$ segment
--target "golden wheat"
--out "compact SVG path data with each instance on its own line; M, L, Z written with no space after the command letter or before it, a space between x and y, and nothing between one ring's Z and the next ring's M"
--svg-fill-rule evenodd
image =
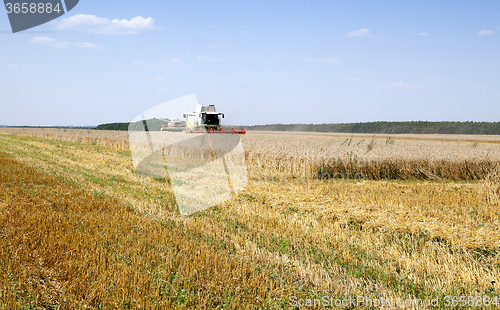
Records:
M187 217L177 216L168 183L160 180L143 178L135 174L130 156L119 144L101 145L98 139L83 144L74 133L64 138L67 142L17 135L0 135L1 156L0 167L0 245L2 266L0 280L1 304L8 308L124 308L141 309L182 308L288 308L291 295L306 298L362 296L392 298L442 298L446 295L497 296L500 291L500 214L498 173L485 164L490 160L494 165L498 150L496 144L447 141L367 139L361 137L321 138L271 134L266 138L257 134L243 137L247 149L250 183L244 191L229 201ZM480 176L478 170L488 176L481 182L425 181L365 180L361 177L317 179L317 170L338 159L335 148L360 157L358 170L385 171L374 163L434 173L432 169L448 169L450 175ZM405 177L411 178L412 170Z

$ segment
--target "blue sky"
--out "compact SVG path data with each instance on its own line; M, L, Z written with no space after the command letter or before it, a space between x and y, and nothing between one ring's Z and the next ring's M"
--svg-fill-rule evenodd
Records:
M6 13L0 13L0 125L95 125L106 122L129 121L142 112L163 102L192 93L197 95L199 103L216 105L217 109L225 113L227 122L235 124L298 123L328 123L417 120L500 121L500 1L174 1L100 1L82 0L73 10L56 20L24 32L12 34Z

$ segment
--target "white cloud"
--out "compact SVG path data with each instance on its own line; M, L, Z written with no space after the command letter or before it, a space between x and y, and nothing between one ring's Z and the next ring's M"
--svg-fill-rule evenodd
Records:
M165 79L165 78L159 75L155 77L149 79L149 81L160 81Z
M431 77L430 79L429 77L429 82L433 82L434 83L442 81L442 79L437 77Z
M216 58L204 56L197 56L196 59L200 61L213 62L221 62L224 60L220 58Z
M150 67L155 67L164 66L170 64L180 64L184 62L180 59L176 58L171 58L173 59L169 59L157 61L146 61L148 62L140 61L136 61L132 64L139 66Z
M120 20L116 19L110 20L106 18L98 17L94 15L80 14L64 19L54 27L58 30L78 30L92 33L107 34L135 34L143 30L148 30L159 29L155 26L155 22L151 17L145 18L138 16L129 20L125 19Z
M478 35L478 36L482 36L493 35L495 34L495 32L491 30L483 30L479 32Z
M349 37L357 37L366 36L370 37L372 36L369 30L364 28L361 29L348 32L346 36Z
M364 28L361 29L352 31L350 31L345 35L348 37L367 37L378 40L383 42L387 42L388 40L384 38L380 38L371 34L371 33L368 29Z
M310 63L327 64L333 64L335 65L343 63L337 58L322 59L314 58L300 58L301 61Z
M80 48L98 49L103 50L104 48L94 43L84 42L80 42L82 43L75 43L75 47L76 46Z
M353 82L361 81L361 79L357 78L349 78L345 80Z
M397 88L412 89L416 89L427 88L427 86L423 85L413 84L402 82L393 82L393 83L385 85L379 86L382 88L390 88L392 89Z
M15 64L10 64L12 65L8 65L7 68L15 70L20 68L19 67L19 66Z
M417 33L416 35L421 36L426 36L430 35L426 32L419 32L421 33Z
M32 39L28 40L28 42L35 44L44 44L48 45L53 44L57 44L58 42L58 40L44 36L45 37L36 37Z
M490 63L491 66L500 66L500 63Z
M80 42L74 43L66 41L62 41L44 36L42 37L36 37L32 39L28 40L29 43L48 46L53 47L59 49L74 47L80 48L100 50L105 50L105 48L96 44L87 42Z

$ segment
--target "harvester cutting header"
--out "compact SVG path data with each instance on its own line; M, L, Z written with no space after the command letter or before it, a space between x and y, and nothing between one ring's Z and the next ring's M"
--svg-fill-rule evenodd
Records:
M162 126L161 131L167 131L178 130L181 128L185 128L187 132L192 133L232 133L245 134L245 129L235 131L233 127L231 130L225 130L220 123L221 118L224 118L224 113L217 112L214 105L205 106L198 104L195 112L187 112L183 114L183 118L185 118L185 125L181 123L178 119L175 119L169 123Z

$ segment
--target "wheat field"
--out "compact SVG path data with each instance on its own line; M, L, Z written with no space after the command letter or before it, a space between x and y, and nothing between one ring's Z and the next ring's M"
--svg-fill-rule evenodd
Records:
M495 137L431 136L328 135L265 133L250 133L243 137L249 180L247 187L230 200L189 216L178 216L174 196L166 180L142 178L134 172L126 133L85 130L0 128L0 306L9 309L299 309L291 304L293 298L316 300L326 296L346 300L352 297L399 299L424 299L464 296L498 298L500 290L500 177L498 166L500 159L500 140ZM431 309L427 305L393 306L380 306L384 309L406 308ZM369 305L361 304L351 308L370 309Z
M334 178L353 179L413 179L436 180L442 179L461 180L482 180L492 171L497 170L500 162L500 137L494 136L444 135L384 135L321 133L291 133L251 132L242 137L246 150L246 159L249 165L257 168L256 174L263 172L268 175L275 171L275 177L286 178L310 178L329 179ZM73 129L60 129L2 128L4 132L16 135L85 143L128 150L129 146L128 136L126 132Z

